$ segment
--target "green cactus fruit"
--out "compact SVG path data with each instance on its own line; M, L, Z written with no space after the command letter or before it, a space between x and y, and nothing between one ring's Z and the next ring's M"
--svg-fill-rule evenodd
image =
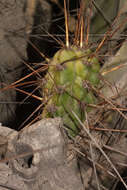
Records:
M98 75L99 75L100 65L96 57L90 57L92 53L90 49L80 49L76 47L69 48L64 48L58 51L54 56L51 61L49 65L49 69L45 77L45 83L43 86L43 98L46 103L43 112L42 117L59 117L63 118L63 123L67 128L69 135L74 136L78 134L79 130L79 125L77 121L72 113L72 111L76 113L82 122L85 120L85 110L88 111L87 106L89 104L93 104L97 101L92 91L83 85L84 82L89 81L90 85L96 86L99 84L99 80Z

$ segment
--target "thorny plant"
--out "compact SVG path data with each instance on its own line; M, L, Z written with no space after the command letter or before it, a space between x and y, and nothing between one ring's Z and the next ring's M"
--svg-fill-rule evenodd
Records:
M50 39L54 40L61 48L69 48L72 44L76 46L80 49L85 49L89 48L92 49L92 56L97 57L103 68L106 56L112 56L111 52L115 52L121 46L123 42L112 48L105 51L105 54L101 53L101 51L106 43L108 44L112 38L126 21L126 17L120 24L116 26L117 20L120 16L119 13L113 22L114 23L110 23L101 10L96 5L95 1L89 1L91 2L81 0L79 4L80 4L80 8L76 10L76 15L74 18L69 12L68 1L64 0L64 9L58 0L50 0L55 4L64 12L65 18L65 40L66 44L61 40L60 36L59 36L46 32ZM96 179L97 188L101 190L101 185L98 179L97 168L105 171L104 166L99 165L94 159L94 152L93 144L101 153L107 162L110 166L113 173L109 170L105 172L117 179L118 178L123 184L127 190L127 186L116 167L110 159L108 155L103 150L101 145L97 142L96 138L92 135L91 131L96 131L101 133L106 132L110 132L109 139L117 133L126 133L127 130L119 128L104 127L106 123L111 112L116 113L117 111L121 118L127 119L126 112L127 110L125 106L118 103L117 100L121 95L119 93L109 98L105 97L101 91L104 86L107 86L112 89L112 84L105 79L105 75L126 65L120 65L107 70L106 71L102 70L100 72L100 76L99 80L101 81L100 87L98 88L87 83L86 87L93 91L100 100L97 104L89 104L88 106L94 109L93 113L88 113L84 110L85 117L85 121L81 121L79 117L73 110L71 105L66 108L71 113L78 123L81 129L77 137L71 137L74 146L72 150L86 158L86 154L80 150L84 149L84 142L88 141L87 143L89 147L91 155L87 154L87 159L92 163ZM41 55L44 61L39 68L33 67L27 63L23 62L31 71L31 73L22 78L1 90L6 90L11 88L21 92L29 96L23 101L31 97L40 101L40 106L26 119L29 120L38 110L42 110L47 103L49 96L46 100L41 96L39 97L33 93L40 88L42 88L46 81L42 77L41 73L46 71L47 73L51 60L47 57L30 41L28 43ZM90 36L90 22L92 15L92 9L93 7L97 9L100 13L103 18L108 24L108 29L99 41L95 45L93 42L89 42ZM30 93L20 88L20 87L24 87L32 85L37 86L34 91ZM37 80L35 81L23 82L23 81L33 75L37 75ZM31 122L26 126L28 127L34 122L40 119L40 114ZM102 145L106 148L117 152L117 150L115 150L111 147L106 145ZM74 30L70 24L73 20L74 26ZM96 112L97 116L93 120L93 116ZM26 121L24 122L21 127L23 126ZM84 12L86 13L84 18ZM84 19L85 21L85 27L84 24ZM120 153L124 155L121 151ZM86 137L86 141L84 140ZM117 92L117 86L116 89Z

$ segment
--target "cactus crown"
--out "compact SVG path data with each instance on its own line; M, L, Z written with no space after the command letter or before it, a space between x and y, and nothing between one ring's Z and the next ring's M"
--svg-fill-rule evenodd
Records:
M97 100L94 94L90 88L92 86L97 87L99 83L99 75L100 65L97 58L93 55L90 49L86 49L75 47L77 46L73 46L69 48L65 48L61 49L55 54L50 63L48 72L45 78L46 82L43 89L43 96L46 101L47 99L47 104L44 109L43 113L43 117L55 117L59 116L63 118L64 125L69 129L69 135L74 136L78 134L79 128L78 124L76 120L71 112L73 110L77 114L81 121L85 121L85 111L89 111L90 109L88 105L93 104L97 102Z

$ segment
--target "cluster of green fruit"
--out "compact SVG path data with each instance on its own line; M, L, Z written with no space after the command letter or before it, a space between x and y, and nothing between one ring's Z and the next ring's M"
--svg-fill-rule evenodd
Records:
M87 50L76 48L75 46L70 48L64 48L58 51L54 56L51 61L49 65L49 69L45 77L45 82L43 86L43 98L46 103L42 116L43 118L48 117L58 117L58 116L63 118L64 125L68 128L69 135L74 136L79 133L79 125L72 112L72 109L82 121L86 120L85 119L85 111L89 111L89 104L95 104L97 100L94 94L88 85L92 86L97 87L99 83L99 77L98 79L100 69L100 65L97 58L92 55L91 49L85 49Z

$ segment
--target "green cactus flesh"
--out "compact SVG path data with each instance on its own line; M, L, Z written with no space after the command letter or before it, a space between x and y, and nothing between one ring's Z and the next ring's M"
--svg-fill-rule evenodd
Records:
M82 121L86 120L85 119L85 111L89 111L90 109L88 105L93 104L97 102L97 100L93 92L83 84L88 82L92 86L97 87L99 83L98 74L99 76L100 65L96 57L92 56L92 52L88 49L86 50L73 47L70 48L64 48L58 51L54 56L51 61L49 65L49 69L45 77L45 82L43 86L43 99L45 100L46 104L43 111L42 117L62 117L64 125L68 128L69 135L74 136L78 134L79 130L79 125L72 112L72 109Z

